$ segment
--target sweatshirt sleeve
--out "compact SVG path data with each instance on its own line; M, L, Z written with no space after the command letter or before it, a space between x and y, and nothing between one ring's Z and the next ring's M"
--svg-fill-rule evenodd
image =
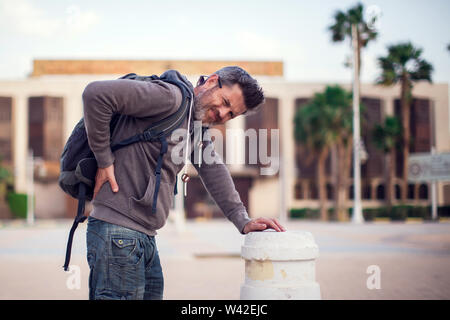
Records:
M114 163L114 156L110 148L110 122L113 114L117 113L131 116L139 118L151 117L165 113L169 115L174 112L181 102L181 93L177 87L159 80L151 81L140 81L125 79L96 81L88 83L82 95L85 126L87 133L89 145L95 156L99 167L104 168Z
M213 150L213 141L208 141L204 143L204 148L209 145L212 151L210 155L215 159L210 163L202 162L201 166L194 162L193 152L191 155L191 162L194 166L199 174L200 178L206 189L227 218L229 220L233 223L240 233L243 234L243 230L246 224L251 220L248 215L247 211L240 198L240 196L236 189L230 173L220 156Z

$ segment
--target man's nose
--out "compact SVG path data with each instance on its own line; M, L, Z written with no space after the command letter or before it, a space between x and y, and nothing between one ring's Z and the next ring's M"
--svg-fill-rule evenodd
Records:
M224 106L222 106L218 108L219 116L221 121L225 120L227 116L227 115L229 112L228 108Z

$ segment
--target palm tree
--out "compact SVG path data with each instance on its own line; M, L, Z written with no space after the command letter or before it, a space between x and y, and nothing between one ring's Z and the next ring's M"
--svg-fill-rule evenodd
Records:
M331 125L330 129L334 134L334 147L337 153L337 170L335 173L335 212L336 216L339 221L344 221L348 220L347 201L348 180L350 175L351 159L353 139L352 131L353 127L352 93L345 90L341 87L337 85L327 87L324 92L325 102L330 109L331 115Z
M335 138L332 131L330 130L332 117L330 108L325 104L325 98L323 94L317 93L308 104L299 109L295 116L295 130L294 135L296 141L304 145L311 153L308 159L312 159L313 155L317 157L317 170L316 174L318 179L320 208L320 220L327 221L326 194L325 163L331 146Z
M402 201L406 201L407 195L408 179L408 162L410 142L410 111L412 99L412 90L414 82L425 80L432 82L431 76L433 69L432 65L421 57L423 50L416 47L410 42L406 42L388 46L388 55L384 57L379 57L378 62L381 69L381 74L377 80L378 84L389 86L396 84L400 84L401 88L401 94L400 98L401 108L401 117L403 130L402 135L403 171L402 178L403 178L401 194Z
M384 124L376 124L372 132L372 137L375 147L382 151L386 154L386 163L388 168L386 176L387 185L386 192L386 201L389 208L392 206L394 188L395 168L395 152L396 148L401 142L402 128L400 120L396 117L387 116L385 119Z
M378 33L374 26L377 19L376 15L371 17L367 20L364 16L364 5L361 3L357 3L356 5L350 8L346 12L338 10L334 13L334 23L327 28L331 33L333 42L341 42L348 38L351 45L352 43L352 26L356 25L356 43L357 47L356 53L358 72L359 76L361 73L361 67L362 63L361 58L361 50L366 47L372 41L376 40ZM343 218L344 221L347 214L344 206L339 205L346 202L346 190L343 189L345 183L349 176L349 172L351 163L351 154L353 137L350 135L346 141L345 139L346 145L345 151L342 155L342 147L337 150L341 150L341 154L338 155L338 158L347 164L338 170L338 175L336 201L338 217L339 221ZM359 97L358 106L362 102ZM340 175L346 175L343 178L340 178ZM362 87L358 82L358 88ZM361 97L361 96L358 91L358 96Z
M335 188L335 210L339 221L348 220L347 214L346 201L348 179L351 154L352 146L352 102L351 93L336 85L337 86L327 86L323 93L317 93L312 100L298 111L295 117L295 135L296 141L306 146L308 150L312 151L311 155L317 155L317 175L319 187L319 196L321 207L321 219L326 220L326 210L325 206L326 196L325 161L331 149L336 148L338 156L337 158L338 170L336 171Z
M334 15L334 23L327 29L332 32L332 42L343 42L346 38L350 39L350 44L352 37L352 25L357 25L357 52L358 70L361 70L361 49L366 47L371 40L376 40L378 34L374 27L377 17L371 17L369 21L366 21L364 17L364 7L362 3L359 3L345 12L338 10Z

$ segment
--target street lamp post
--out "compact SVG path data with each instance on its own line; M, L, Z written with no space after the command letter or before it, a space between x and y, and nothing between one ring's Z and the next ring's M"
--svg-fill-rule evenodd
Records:
M359 67L358 54L357 31L357 24L352 24L352 36L353 58L353 69L354 73L353 84L353 151L354 189L353 187L354 195L354 201L352 222L358 224L364 222L361 205L361 190L360 151L361 147L360 138L360 126L359 99L360 101L359 92Z

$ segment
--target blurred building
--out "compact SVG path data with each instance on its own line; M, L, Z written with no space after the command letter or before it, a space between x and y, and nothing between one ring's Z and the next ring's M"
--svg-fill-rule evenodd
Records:
M32 148L35 162L36 217L71 217L75 215L76 202L64 194L58 187L59 159L63 147L73 128L82 116L82 105L81 94L88 83L95 80L114 79L131 71L141 75L160 74L169 69L175 69L185 74L194 85L199 75L210 74L226 65L240 65L259 80L266 94L266 104L260 113L252 116L239 117L215 128L225 133L227 129L268 129L268 151L271 145L271 129L279 129L282 159L279 164L284 169L285 187L280 190L279 175L260 175L261 169L268 166L261 163L249 164L248 142L243 135L229 148L224 148L222 154L224 158L232 157L242 160L229 165L237 189L251 216L279 216L282 196L287 208L318 208L318 189L314 161L307 161L307 152L294 142L294 113L316 93L322 91L328 83L298 83L286 81L283 76L283 63L278 61L214 61L108 60L35 60L33 70L29 78L22 80L0 81L0 151L4 164L15 172L15 191L25 193L27 188L26 161L28 150ZM361 89L362 100L366 107L364 116L368 125L361 130L369 158L362 166L362 198L364 207L380 206L385 203L386 176L385 155L375 148L369 134L374 124L383 122L385 115L399 115L399 87L386 88L370 84L362 84ZM450 152L448 84L419 83L413 89L414 100L411 115L412 152L429 152L433 144L438 152ZM197 178L193 176L188 186L188 196L181 205L185 207L187 217L218 217L222 215ZM408 197L411 204L429 205L431 196L431 188L429 184L409 184ZM335 157L332 153L327 160L327 194L331 207L334 196L333 181ZM438 183L438 205L450 205L450 183ZM401 173L401 154L398 154L396 167L398 180ZM395 199L399 200L401 184L397 180ZM351 84L341 84L344 88L351 90ZM353 194L349 185L350 203ZM224 136L224 147L229 137ZM181 191L177 197L183 196Z

